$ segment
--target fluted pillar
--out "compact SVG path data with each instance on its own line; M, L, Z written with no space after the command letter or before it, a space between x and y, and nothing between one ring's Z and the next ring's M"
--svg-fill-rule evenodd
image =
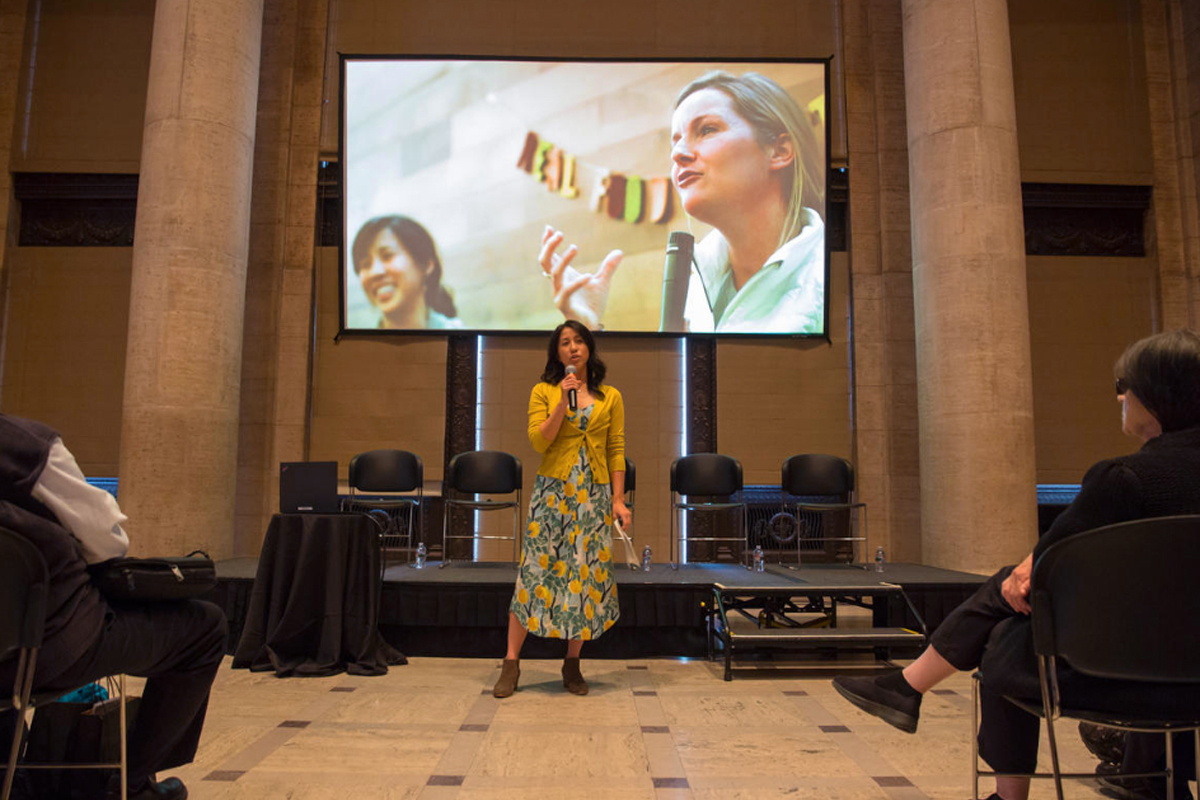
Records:
M1021 196L1009 28L1006 0L903 0L904 39L921 469L922 561L936 566L986 572L1027 555L1036 537L1036 491L1029 332Z
M216 559L232 554L243 314L262 19L262 0L157 0L143 140L133 262L119 473L121 505L128 515L135 552L182 553L202 546Z

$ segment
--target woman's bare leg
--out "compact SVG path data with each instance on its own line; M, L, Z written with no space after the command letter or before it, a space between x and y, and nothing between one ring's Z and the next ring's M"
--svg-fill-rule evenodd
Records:
M903 675L906 682L914 689L923 694L930 690L939 683L959 671L940 655L933 646L929 646L914 662L903 669Z
M515 614L510 611L507 638L507 645L508 649L505 658L507 660L514 660L519 658L522 647L527 634L527 630L519 621Z
M583 641L579 639L568 640L566 658L579 658L580 656Z
M1030 779L1026 777L1005 776L996 778L996 789L1002 800L1027 800L1029 794L1030 784Z

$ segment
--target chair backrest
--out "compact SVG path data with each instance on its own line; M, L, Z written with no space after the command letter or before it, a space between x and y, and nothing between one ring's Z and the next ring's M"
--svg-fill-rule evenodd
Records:
M453 490L464 493L497 494L518 491L522 485L522 466L520 460L511 454L501 451L472 451L458 454L452 458L446 470L445 482Z
M348 480L350 488L355 491L380 492L405 492L417 490L423 483L423 463L418 456L408 451L393 449L378 449L358 454L349 463Z
M790 457L782 465L782 488L784 492L794 495L809 496L820 496L849 495L854 491L855 483L853 466L846 460L836 456L824 454L803 454Z
M1032 575L1031 598L1035 649L1039 654L1059 656L1080 672L1103 678L1163 682L1200 682L1200 592L1197 588L1197 565L1200 561L1200 515L1155 518L1116 524L1074 535L1050 547L1035 564Z
M670 489L680 495L730 495L743 489L743 472L741 463L730 456L712 453L701 453L680 457L673 462L670 474Z
M626 492L632 492L636 490L636 470L634 462L627 457L624 457L625 465L624 488Z
M0 661L4 661L18 649L40 647L44 629L49 580L47 567L43 557L35 545L20 534L0 527Z

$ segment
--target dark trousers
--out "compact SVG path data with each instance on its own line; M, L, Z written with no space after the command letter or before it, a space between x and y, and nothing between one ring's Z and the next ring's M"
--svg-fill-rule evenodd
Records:
M976 593L948 615L931 637L931 646L958 670L981 669L979 751L981 756L996 772L1022 774L1035 772L1041 719L1018 708L1004 697L1013 697L1041 706L1041 697L1030 617L1013 610L1004 599L1000 587L1014 568L1006 566L987 580ZM1110 713L1131 718L1172 718L1185 706L1194 706L1200 690L1190 684L1159 684L1113 681L1082 675L1060 660L1056 672L1063 707L1097 710L1097 705ZM1157 745L1162 755L1162 736L1149 735L1145 746ZM1190 740L1178 749L1191 751ZM1149 771L1149 767L1138 765L1138 771Z
M931 644L938 653L961 672L983 667L984 679L980 687L980 727L978 739L981 756L995 771L1009 773L1030 773L1036 769L1040 721L1004 699L1004 694L1035 698L1039 697L1035 663L1032 659L1032 650L1009 652L1010 640L1020 638L1003 634L1015 625L1027 625L1027 617L1014 610L1003 597L1000 587L1015 567L1003 567L992 576L969 598L952 611L931 636ZM1003 673L1005 679L1003 689L998 688L988 675ZM997 633L1005 642L996 646ZM992 663L984 667L985 660Z
M102 629L80 659L55 676L36 675L34 692L69 690L110 675L122 673L147 678L136 725L130 733L128 754L129 784L137 786L154 773L192 762L196 751L206 711L210 689L224 654L227 625L222 609L210 603L194 600L185 602L113 606ZM0 720L0 737L7 739L14 723L10 713Z
M1124 756L1121 765L1122 772L1149 772L1165 769L1165 735L1157 733L1128 733L1126 737ZM1173 735L1173 759L1175 794L1176 800L1188 800L1192 797L1188 785L1188 780L1195 776L1195 745L1192 733Z

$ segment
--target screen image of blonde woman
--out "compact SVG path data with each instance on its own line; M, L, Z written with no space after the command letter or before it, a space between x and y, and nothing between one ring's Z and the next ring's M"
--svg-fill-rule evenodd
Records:
M343 329L351 331L412 330L541 331L573 318L596 330L635 332L679 331L726 334L825 335L828 258L825 233L826 142L826 62L714 63L368 59L343 59ZM664 290L664 260L671 231L691 233L693 254L677 273L675 301Z

